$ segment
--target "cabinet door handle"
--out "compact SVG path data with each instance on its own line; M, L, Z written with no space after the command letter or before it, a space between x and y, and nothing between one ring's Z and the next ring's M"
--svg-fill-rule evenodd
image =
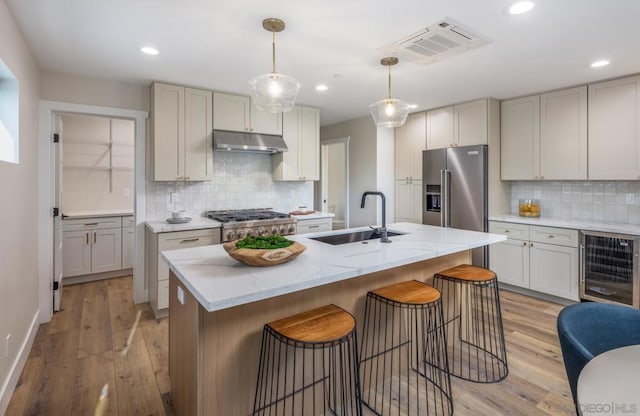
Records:
M96 223L85 223L84 226L96 226L98 225L97 221Z
M523 242L523 245L526 246L527 246L527 242Z
M311 225L307 227L310 229L313 228L318 228L321 226L319 225Z
M97 232L94 232L93 235L94 238L93 239L94 245L97 241Z
M190 239L185 239L180 241L180 243L183 243L196 242L200 240L199 238L194 238Z
M85 233L86 241L87 246L89 243L89 233L87 233L89 232Z
M530 243L530 247L533 247L535 245L532 243Z

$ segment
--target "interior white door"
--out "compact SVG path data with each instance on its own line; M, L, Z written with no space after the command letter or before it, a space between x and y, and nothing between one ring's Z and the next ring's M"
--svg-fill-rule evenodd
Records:
M63 134L62 122L60 114L53 114L52 127L53 125L53 133L58 135L58 142L52 142L52 153L54 160L53 167L54 171L52 176L54 181L52 188L54 194L52 199L54 202L54 207L58 209L58 215L53 217L53 235L54 241L52 289L53 291L53 311L59 311L60 307L63 289L63 266L62 262L63 256L62 211L62 177L63 171L62 167L63 159L63 154L62 150L63 142L62 138Z

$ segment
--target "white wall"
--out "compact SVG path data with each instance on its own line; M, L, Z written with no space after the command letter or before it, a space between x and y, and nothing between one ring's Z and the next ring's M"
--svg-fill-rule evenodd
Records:
M112 119L107 117L67 114L62 117L63 131L62 139L63 147L63 167L62 212L111 210L134 211L134 140L135 128L133 120ZM114 140L111 150L113 171L109 171L109 141Z
M372 201L366 204L365 209L360 209L361 197L364 191L377 191L377 176L376 172L377 150L377 129L371 118L367 116L349 121L322 127L320 133L321 142L344 137L350 137L349 148L349 187L350 191L349 200L349 217L350 227L362 226L375 224L377 216L377 205L379 201Z
M150 90L148 85L142 85L75 75L49 71L41 71L41 78L40 99L70 103L102 106L147 111L149 107Z
M26 358L30 346L27 342L25 355L19 356L21 346L27 341L38 309L37 230L37 201L38 195L37 170L37 144L39 73L29 47L15 23L4 1L0 0L0 57L18 79L20 92L19 101L19 136L20 158L19 164L0 162L0 207L0 211L5 219L0 237L0 262L2 269L0 276L0 338L4 344L5 337L10 333L10 349L8 358L4 358L4 353L0 354L0 414L4 413L16 381L22 369L21 358Z
M201 216L205 210L215 210L257 208L273 208L278 211L287 212L295 210L302 205L313 208L313 182L273 182L272 177L272 156L256 154L229 152L213 152L214 177L212 181L202 182L155 182L148 180L146 187L147 219L151 221L162 221L169 217L172 210L185 208L188 216ZM172 203L169 198L171 193L178 193L178 202Z

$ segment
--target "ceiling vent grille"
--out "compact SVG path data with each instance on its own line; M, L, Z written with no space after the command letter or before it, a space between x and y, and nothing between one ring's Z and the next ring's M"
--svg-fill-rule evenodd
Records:
M445 19L437 23L431 25L390 45L378 49L385 53L404 56L410 60L419 64L426 65L453 56L458 55L481 46L491 43L490 39L460 24L449 18Z

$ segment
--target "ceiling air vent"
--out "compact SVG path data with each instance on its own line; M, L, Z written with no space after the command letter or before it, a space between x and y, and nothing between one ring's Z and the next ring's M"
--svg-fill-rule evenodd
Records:
M404 56L410 60L420 64L426 65L449 57L454 56L490 43L490 39L460 24L449 18L445 19L437 23L431 25L395 43L379 48L384 53Z

